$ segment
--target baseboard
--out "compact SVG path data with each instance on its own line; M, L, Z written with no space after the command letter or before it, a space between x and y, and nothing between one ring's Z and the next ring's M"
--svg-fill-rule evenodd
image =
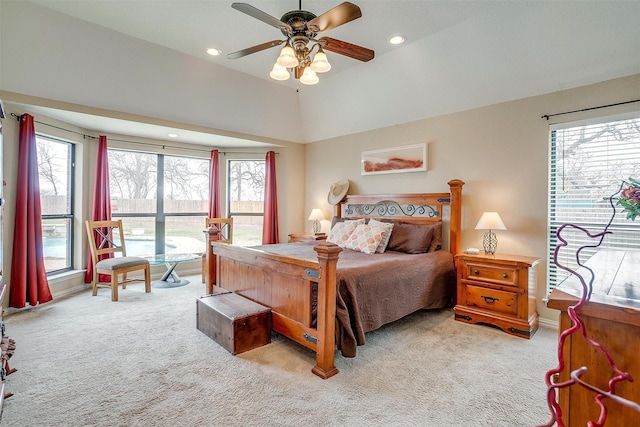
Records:
M544 327L553 329L558 330L559 326L559 322L544 318L539 318L538 322L541 327Z

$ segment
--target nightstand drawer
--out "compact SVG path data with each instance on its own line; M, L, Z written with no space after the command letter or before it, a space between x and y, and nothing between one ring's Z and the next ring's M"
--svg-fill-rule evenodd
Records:
M517 293L497 290L469 284L465 285L466 291L466 302L468 307L476 307L480 309L511 315L516 315L518 306L517 301L518 297Z
M467 263L465 271L463 271L463 278L466 279L484 281L502 285L517 286L517 269L499 266L495 266L487 264L479 265L480 264Z

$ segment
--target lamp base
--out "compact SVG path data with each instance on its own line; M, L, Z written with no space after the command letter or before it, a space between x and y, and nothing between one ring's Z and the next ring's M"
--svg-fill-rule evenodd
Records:
M321 234L320 232L321 228L321 224L320 224L319 220L314 220L313 227L314 234L317 235Z
M497 238L495 234L490 230L484 234L483 241L483 246L485 254L495 254L495 253L497 249Z

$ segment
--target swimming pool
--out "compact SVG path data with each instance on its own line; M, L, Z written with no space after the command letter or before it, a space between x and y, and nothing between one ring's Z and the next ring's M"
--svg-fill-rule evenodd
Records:
M66 258L67 239L63 238L45 238L43 240L43 254L45 258ZM126 245L127 255L148 255L155 254L155 241L146 239L142 240L128 238L126 241ZM176 246L169 244L165 244L165 251L167 253L175 251Z

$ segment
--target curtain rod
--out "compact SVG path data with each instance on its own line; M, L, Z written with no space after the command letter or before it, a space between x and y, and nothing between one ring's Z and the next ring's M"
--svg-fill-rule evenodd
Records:
M97 139L96 137L89 135L88 135L75 131L64 128L39 121L34 119L34 123L35 123L51 127L60 130L79 135L85 138ZM16 121L20 121L23 116L24 115L18 115L14 113L10 114L18 120Z
M640 102L640 99L639 99L628 101L593 107L587 108L571 111L553 114L548 114L541 116L541 118L545 118L547 121L551 117L568 114L587 111L598 109L622 105L638 102Z
M114 139L108 139L108 141L112 141L129 143L143 145L147 145L165 148L171 148L181 150L186 150L202 152L210 153L214 148L208 150L202 149L183 147L177 147L169 145L153 143L147 143L143 142L133 141ZM267 152L244 152L236 151L238 152L230 151L226 151L218 150L220 154L226 155L227 154L240 154L265 155ZM276 156L280 153L276 152Z
M185 150L203 152L210 153L211 150L183 147L177 147L169 145L125 140L108 138L109 141L122 142L134 144L145 145L166 148L171 148L181 150ZM57 126L35 120L34 121L35 123L43 125L82 136L84 138L99 139L94 136L88 135L82 133ZM255 155L259 154L264 155L264 152L244 152L222 151L218 152L224 155L229 154L250 154ZM11 116L15 117L19 122L23 116L11 112ZM280 155L277 151L275 155Z

